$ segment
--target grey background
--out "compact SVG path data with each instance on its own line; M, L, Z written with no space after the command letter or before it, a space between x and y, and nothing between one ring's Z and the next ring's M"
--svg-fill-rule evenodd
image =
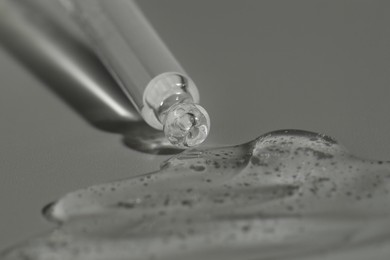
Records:
M142 0L140 5L161 36L197 84L201 94L201 103L210 113L212 125L210 136L205 145L225 145L246 142L268 131L287 128L295 128L315 131L332 135L358 156L385 160L390 158L389 88L390 78L390 18L388 14L390 1L258 1L252 0L236 1L216 0L212 1L166 0L162 1ZM103 132L91 126L6 53L0 50L0 177L0 249L52 227L40 215L40 209L47 203L69 191L90 185L128 177L154 170L168 157L147 155L133 151L123 145L120 136Z

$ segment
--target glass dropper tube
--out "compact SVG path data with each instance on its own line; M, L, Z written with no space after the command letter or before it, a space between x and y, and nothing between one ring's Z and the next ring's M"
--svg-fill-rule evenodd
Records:
M166 136L172 144L182 147L189 147L197 145L203 142L208 134L210 126L210 120L206 110L199 105L199 92L193 81L189 77L157 34L133 1L81 0L59 0L62 5L69 11L89 39L94 50L114 77L124 92L148 124L156 129L164 130Z

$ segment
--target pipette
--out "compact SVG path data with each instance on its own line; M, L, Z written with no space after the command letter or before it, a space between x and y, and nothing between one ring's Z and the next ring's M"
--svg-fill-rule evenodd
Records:
M210 119L205 109L199 105L199 92L194 83L180 65L148 22L134 2L130 0L126 1L115 0L111 1L101 0L58 0L67 9L90 40L92 47L146 122L151 126L164 132L169 141L173 144L180 147L190 147L202 143L208 135L210 126Z

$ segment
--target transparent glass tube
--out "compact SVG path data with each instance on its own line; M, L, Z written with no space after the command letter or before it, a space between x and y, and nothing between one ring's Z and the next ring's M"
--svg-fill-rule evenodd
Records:
M199 105L199 94L197 88L156 33L133 1L81 0L59 0L66 9L71 13L75 20L91 41L92 47L111 73L147 123L157 129L163 130L170 141L177 146L186 147L197 145L204 141L209 132L210 122L207 112Z

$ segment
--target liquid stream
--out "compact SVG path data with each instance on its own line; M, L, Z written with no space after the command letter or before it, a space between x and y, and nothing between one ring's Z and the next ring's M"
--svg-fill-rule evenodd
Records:
M266 134L246 144L230 147L201 150L194 149L185 151L162 164L160 170L133 178L95 186L69 193L45 209L45 216L60 224L55 230L21 243L3 252L1 260L142 260L146 259L161 260L219 260L281 260L286 259L357 260L390 259L390 162L365 160L354 156L330 137L314 133L294 130L284 130Z

